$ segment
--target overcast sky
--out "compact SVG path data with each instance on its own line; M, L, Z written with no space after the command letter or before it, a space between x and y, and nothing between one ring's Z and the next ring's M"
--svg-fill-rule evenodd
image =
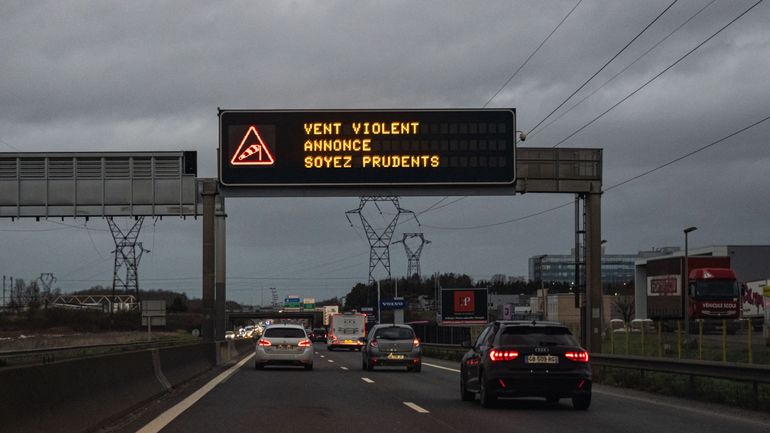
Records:
M0 4L0 152L197 150L200 177L216 177L217 107L251 109L403 108L482 108L578 1L229 1L207 2L169 1L5 1ZM559 146L604 148L604 188L699 148L770 115L770 7L764 2L600 119ZM608 253L630 253L666 245L683 246L683 227L697 226L690 245L770 244L770 120L648 176L608 191L603 197L602 234ZM349 225L344 211L358 207L358 198L228 199L228 299L251 303L269 302L268 288L320 299L347 293L354 282L367 280L369 248L359 224ZM574 243L572 206L519 222L478 229L467 228L526 216L572 200L570 195L528 195L511 197L450 197L419 217L422 229L412 222L400 225L395 235L422 230L431 242L422 253L422 273L458 272L485 279L494 274L527 275L527 257L542 254L567 254ZM585 0L488 106L517 108L517 128L529 131L669 5L671 0ZM551 147L621 100L750 7L755 0L717 0L639 61L553 124L542 127L601 86L712 0L681 0L529 138L525 146ZM0 273L28 279L53 271L59 287L68 290L111 284L114 246L105 220L69 221L0 221ZM181 290L196 298L201 294L201 222L166 218L159 222L146 221L140 239L150 251L140 264L141 287ZM444 197L403 197L400 205L418 213ZM400 244L391 248L393 274L406 274L406 256ZM386 218L371 216L382 227Z

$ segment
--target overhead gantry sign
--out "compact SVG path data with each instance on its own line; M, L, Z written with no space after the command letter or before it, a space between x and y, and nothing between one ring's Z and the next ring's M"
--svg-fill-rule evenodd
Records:
M487 109L483 110L403 110L311 111L247 111L225 110L220 113L220 181L224 186L349 187L396 186L456 186L513 185L515 180L515 109Z

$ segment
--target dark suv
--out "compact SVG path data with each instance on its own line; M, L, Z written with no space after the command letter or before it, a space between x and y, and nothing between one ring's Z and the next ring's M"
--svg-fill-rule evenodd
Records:
M464 341L463 346L471 349L462 357L460 387L462 400L473 401L478 392L483 407L489 407L494 405L498 397L544 397L549 403L556 403L561 398L571 398L574 409L585 410L590 406L592 378L588 352L579 345L566 326L553 322L498 321L490 324L483 330L474 345Z
M326 342L327 334L327 332L325 328L314 328L310 334L309 335L310 340L313 342Z

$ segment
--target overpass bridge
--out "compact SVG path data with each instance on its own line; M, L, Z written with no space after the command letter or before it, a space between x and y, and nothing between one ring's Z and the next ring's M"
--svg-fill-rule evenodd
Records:
M295 311L273 310L260 310L256 311L226 311L228 329L232 329L237 325L248 324L251 320L260 321L271 320L279 323L283 321L292 322L301 322L308 325L311 329L315 327L320 327L323 323L323 312L317 311Z

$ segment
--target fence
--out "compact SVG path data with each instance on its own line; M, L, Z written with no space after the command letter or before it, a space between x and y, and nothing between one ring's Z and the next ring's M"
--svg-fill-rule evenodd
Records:
M418 338L424 343L443 344L453 344L458 345L465 341L471 341L471 328L460 326L440 326L434 323L427 323L425 324L411 324Z
M691 334L685 334L683 323L674 321L635 321L631 324L624 324L614 320L603 331L602 354L624 355L673 359L682 359L753 364L770 364L770 347L760 331L756 331L756 324L748 321L718 321L711 322L696 322L691 329ZM418 323L412 325L418 338L425 343L458 345L465 341L474 341L479 329L465 326L441 326L434 323ZM578 324L566 324L578 340L580 332Z

